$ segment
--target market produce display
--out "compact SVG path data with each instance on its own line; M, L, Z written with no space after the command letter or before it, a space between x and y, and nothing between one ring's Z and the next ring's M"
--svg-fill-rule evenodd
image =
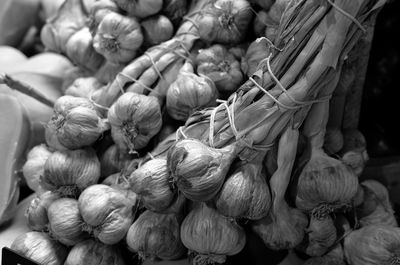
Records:
M196 0L64 0L37 4L43 24L37 25L36 40L43 48L39 56L58 56L69 63L35 75L45 78L43 84L23 77L24 67L0 68L0 93L0 112L0 120L16 133L0 128L0 143L4 150L0 171L13 176L1 187L0 224L12 218L18 196L18 178L14 170L21 170L26 183L36 194L26 213L27 222L32 231L17 237L10 248L42 264L130 264L134 262L187 259L193 265L222 264L245 249L248 231L259 237L266 247L274 251L291 250L306 258L305 264L400 265L400 232L386 187L374 180L358 180L368 159L365 137L357 130L359 102L351 92L356 68L366 61L356 59L359 54L367 54L376 18L386 0ZM25 97L41 106L44 111L30 112ZM18 146L6 145L7 134L17 142ZM13 51L15 61L31 60ZM11 120L3 114L12 110L17 118ZM19 42L22 36L18 31L13 40ZM39 139L32 139L32 131L37 132Z

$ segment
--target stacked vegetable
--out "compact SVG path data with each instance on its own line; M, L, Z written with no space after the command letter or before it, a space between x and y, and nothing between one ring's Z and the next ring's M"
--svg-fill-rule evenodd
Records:
M66 0L42 29L41 38L47 49L66 55L78 68L66 78L65 95L54 101L54 114L46 126L46 144L33 148L24 167L24 173L37 194L27 213L28 222L33 231L17 239L12 247L44 264L80 264L85 260L98 264L111 259L113 264L124 264L120 249L129 249L143 259L175 260L187 256L193 264L225 263L226 258L242 251L246 243L245 227L257 234L268 248L275 250L294 249L309 256L308 264L396 264L400 261L397 223L385 187L374 181L359 182L358 177L367 158L362 135L356 130L347 130L342 134L342 126L337 123L344 107L341 98L346 85L343 80L349 68L347 59L355 52L367 26L372 24L384 0L289 1L203 0L196 1L164 0L98 0L87 11L81 0ZM18 89L25 86L6 76L4 82ZM356 251L360 240L371 242ZM95 262L95 256L103 257Z

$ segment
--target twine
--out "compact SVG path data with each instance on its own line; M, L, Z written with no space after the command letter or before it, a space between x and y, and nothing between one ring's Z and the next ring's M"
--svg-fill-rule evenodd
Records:
M328 3L343 15L348 18L355 24L356 24L365 34L367 31L357 19L350 14L345 11L334 3L333 4L332 0L327 0Z
M142 87L151 92L158 94L159 96L163 96L158 92L154 90L154 89L147 86L142 83L141 81L127 75L127 74L121 72L117 75L125 76L123 77L127 78L132 81L136 83L136 82L140 84ZM122 87L119 82L120 89L122 89ZM118 81L118 78L117 79Z

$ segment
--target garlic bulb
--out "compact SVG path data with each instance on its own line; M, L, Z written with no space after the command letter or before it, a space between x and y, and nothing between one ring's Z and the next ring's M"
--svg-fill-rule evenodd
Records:
M126 237L128 247L134 252L138 253L142 259L149 259L153 260L157 258L164 260L172 260L180 258L186 251L186 250L181 241L180 236L180 225L179 218L173 214L161 214L152 212L148 210L141 214L138 218L130 227Z
M207 146L198 140L192 139L185 139L177 142L169 149L167 157L167 162L171 177L179 190L187 198L194 201L207 201L211 199L218 193L224 182L225 177L236 154L235 146L231 145L221 149L217 149Z
M174 31L174 27L172 23L166 16L160 15L154 15L156 16L149 17L140 22L144 39L144 45L148 47L156 45L168 40L173 36Z
M272 26L273 27L277 27L277 23L272 19L266 10L261 10L257 12L257 13L253 23L253 30L257 38L258 37L266 37L265 35L266 29Z
M47 211L48 215L49 223L49 231L53 238L68 246L72 246L86 239L89 236L82 229L83 222L78 206L78 202L76 199L68 198L61 198L51 203Z
M95 51L93 47L93 38L90 32L88 27L83 27L83 28L70 37L66 45L66 53L69 59L76 65L82 69L90 73L94 73L101 66L104 61L104 57Z
M192 64L190 62L186 62L179 72L178 76L168 89L166 99L166 105L168 113L171 117L177 120L186 121L191 114L197 110L217 105L216 100L219 95L214 83L208 76L199 76L195 74Z
M110 246L94 240L92 239L88 239L77 244L71 249L64 264L65 265L125 265L123 258L119 250L116 246Z
M75 79L73 83L65 90L65 95L68 95L76 97L81 97L85 98L90 99L93 92L101 88L102 84L94 77L82 77Z
M145 207L149 210L157 212L163 211L171 205L175 197L175 191L172 187L169 176L166 159L160 159L156 158L146 162L142 165L129 176L130 188L139 196Z
M25 215L27 219L28 225L32 230L37 231L43 231L47 230L47 227L49 222L47 212L49 206L56 200L60 198L58 194L50 191L45 192L36 196L31 202L29 206L26 211Z
M120 96L116 102L111 107L108 112L108 119L111 125L112 138L120 150L133 152L146 147L151 138L157 134L161 128L162 124L162 117L159 103L155 97L142 95L131 92L127 92Z
M129 228L133 221L133 210L137 205L137 200L133 201L119 190L102 184L96 184L98 185L93 185L84 190L79 197L79 209L84 222L83 229L105 244L111 245L117 243L124 238Z
M65 0L57 11L57 12L54 16L49 18L46 23L42 28L40 34L41 40L44 45L48 50L59 53L66 53L66 44L72 35L84 27L87 19L87 13L83 4L83 0Z
M163 5L163 1L161 0L114 0L119 7L124 10L128 12L129 15L139 18L144 18L157 13L161 10Z
M215 0L204 10L198 22L200 38L204 41L212 43L215 42L225 44L237 44L244 40L247 30L247 29L253 15L250 4L247 0Z
M241 68L243 72L247 74L248 77L252 76L257 69L259 63L263 58L267 58L269 54L269 50L267 45L264 41L260 41L254 40L249 46L244 57L241 62Z
M104 56L109 61L115 63L126 63L132 60L136 56L136 52L143 42L143 37L140 25L136 19L132 17L127 17L115 12L110 12L104 16L99 25L93 40L93 46L96 51Z
M237 224L233 221L221 215L215 210L209 207L204 203L199 203L185 218L181 226L181 238L184 245L195 255L193 263L196 264L205 264L224 263L227 257L238 253L244 248L246 241L246 236L244 230Z
M89 10L89 18L87 24L92 35L94 36L100 23L105 16L106 15L111 12L118 12L120 11L117 5L111 0L96 0L93 4Z
M288 5L290 4L291 0L276 0L274 4L270 7L269 14L275 23L279 24L279 23L284 12Z
M340 152L341 160L352 169L357 176L361 175L369 158L366 147L366 142L365 138L361 132L355 129L356 130L348 130L344 131L343 135L344 139L343 138L344 144L342 149Z
M398 264L400 260L400 228L396 227L377 225L370 225L351 232L344 240L344 251L346 259L350 265L369 265Z
M208 48L200 50L196 58L197 68L197 74L208 76L214 83L220 93L229 93L229 95L235 91L243 82L243 75L240 68L240 63L231 52L230 52L222 45L216 44Z
M134 160L132 156L119 151L117 145L113 144L102 154L100 158L101 170L101 174L103 177L107 177L122 170L131 163L132 160Z
M328 216L322 219L318 219L311 215L309 226L306 230L305 242L298 247L305 253L310 256L320 256L327 252L330 247L335 243L337 237L336 233L336 229L332 217Z
M27 233L19 235L13 242L10 248L20 254L35 261L42 265L63 265L66 258L68 254L68 249L64 246L58 242L52 239L46 234L42 232L27 232Z
M179 26L180 22L181 22L183 17L186 15L187 11L187 7L188 5L186 0L163 0L163 2L162 13L172 22L174 26Z
M41 144L32 148L27 155L27 160L24 165L22 169L23 174L27 184L29 188L39 194L43 193L43 189L40 185L40 178L44 173L44 167L45 163L52 152L49 149L45 144Z
M51 147L58 149L58 144L57 143L50 145L52 137L56 137L58 142L64 147L72 150L92 145L109 127L108 123L102 117L101 111L97 109L93 103L87 99L78 97L68 96L69 95L58 98L54 106L54 113L47 125L49 135L46 135L46 139L51 140L47 142ZM51 135L52 132L56 135Z
M343 142L343 135L340 129L334 128L327 128L326 134L325 135L324 148L328 154L335 154L339 152L342 148L344 143Z
M332 250L320 257L314 257L307 260L303 265L344 265L348 264L345 261L343 249L342 245L339 242Z
M58 151L53 153L47 160L44 167L44 174L41 181L43 187L49 190L58 192L63 196L70 196L74 197L78 196L80 192L89 186L97 183L100 176L100 163L94 150L90 148L77 150L60 152Z
M129 175L128 173L127 177L123 171L122 172L113 174L106 178L101 184L103 184L111 187L118 190L133 203L135 203L138 199L138 195L135 193L130 189L130 185L128 179ZM139 209L140 207L141 209L142 205L140 202Z
M231 174L229 174L220 191L214 199L217 211L223 215L228 217L239 218L244 218L252 220L257 220L266 216L269 211L271 203L271 196L266 179L265 172L263 172L261 163L241 163L236 166Z

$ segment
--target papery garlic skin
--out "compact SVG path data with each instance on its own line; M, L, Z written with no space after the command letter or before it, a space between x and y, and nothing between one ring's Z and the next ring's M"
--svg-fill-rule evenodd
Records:
M116 246L112 246L106 245L93 239L89 239L75 245L70 251L65 261L64 265L125 265L123 258L119 250Z
M142 165L129 176L130 187L132 191L139 195L145 207L151 211L160 212L166 210L172 203L175 197L175 192L170 181L167 165L167 159L160 159L156 158L146 162Z
M36 196L31 202L26 211L25 215L27 219L28 225L32 230L37 231L46 231L49 222L47 212L49 206L56 200L60 198L59 194L49 191L48 191Z
M254 40L249 46L244 57L241 62L241 68L246 75L250 77L251 76L252 76L257 69L259 63L262 59L263 58L267 58L269 55L268 47L269 45L264 41L260 41Z
M351 232L344 240L344 251L347 262L351 265L370 265L397 264L400 259L400 228L396 227L377 225L370 225Z
M68 249L64 246L58 242L52 239L46 234L42 232L28 232L17 237L13 242L10 248L18 253L39 263L42 265L63 265L66 258L68 254Z
M197 68L197 73L208 76L214 83L220 93L227 93L231 94L232 92L236 91L243 82L243 75L240 68L240 64L233 54L228 51L223 45L216 44L206 49L200 50L196 58Z
M44 167L44 174L41 181L43 187L52 191L58 192L63 196L69 196L74 197L78 196L81 191L90 186L97 183L100 177L100 163L94 150L90 148L76 150L59 152L59 151L53 153L47 160Z
M174 32L174 28L170 20L166 16L160 15L156 15L145 19L141 22L142 31L144 39L144 44L147 46L153 46L159 44L172 38Z
M163 1L161 0L114 0L119 7L129 13L129 15L139 18L144 18L157 13L161 10L163 5Z
M140 258L153 260L157 258L164 260L172 260L180 258L186 251L186 250L181 241L180 236L180 226L179 217L173 214L161 214L152 212L148 210L139 215L139 217L130 227L126 237L128 247L133 251L139 254Z
M134 160L132 156L128 154L122 152L121 153L116 144L112 145L101 155L100 159L101 169L101 173L102 177L107 177L111 175L112 174L120 172Z
M49 207L47 212L49 221L49 231L53 238L68 246L72 246L86 239L89 236L82 229L83 220L80 214L78 206L78 202L76 199L68 198L62 198L53 202Z
M103 18L109 13L114 12L118 12L120 11L118 7L113 0L96 0L91 7L89 11L89 18L87 24L92 35L94 36L96 33L98 26Z
M143 42L143 37L140 25L136 19L132 17L127 17L115 12L110 12L104 16L99 25L93 40L93 46L96 51L104 56L109 61L115 63L126 63L132 60L136 56L136 52Z
M105 244L111 245L117 243L124 238L129 228L133 221L133 212L136 207L138 202L132 200L119 190L102 184L97 184L89 187L83 191L79 198L79 209L85 224L83 229L91 234L100 241Z
M162 119L160 105L155 97L142 95L132 92L128 92L120 96L116 102L111 107L108 112L108 119L111 125L111 133L114 141L120 150L128 152L132 152L146 147L151 138L155 136L158 133L162 126Z
M90 99L93 92L101 88L102 84L94 77L82 77L75 79L75 81L66 89L65 94L76 97L81 97L85 98Z
M207 146L198 140L192 139L186 139L176 142L170 149L167 156L168 167L170 171L170 175L177 186L179 191L187 198L194 201L207 201L213 198L218 192L222 186L226 175L233 160L236 155L234 146L228 146L222 149L215 149Z
M41 144L32 148L27 155L27 160L24 165L22 169L23 174L27 184L29 188L39 194L44 193L43 189L40 185L40 178L44 173L44 166L48 158L52 153L49 149L45 144Z
M246 236L244 230L236 223L221 215L215 210L209 207L205 203L200 203L186 216L181 226L181 238L184 245L192 252L200 258L213 263L224 263L227 256L235 255L243 249L246 242Z

